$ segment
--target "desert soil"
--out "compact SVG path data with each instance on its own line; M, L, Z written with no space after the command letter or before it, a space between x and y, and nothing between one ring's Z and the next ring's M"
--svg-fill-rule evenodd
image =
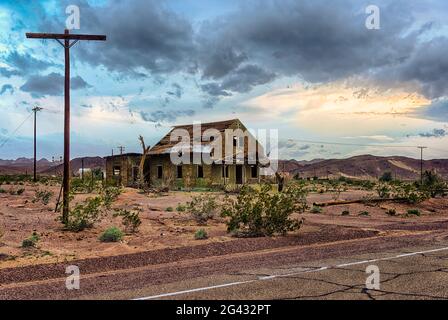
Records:
M32 203L37 186L25 185L25 192L21 195L0 194L0 232L4 233L0 241L0 269L22 266L64 262L83 259L136 254L170 248L186 248L205 245L211 245L214 249L217 243L231 244L233 252L241 251L243 246L265 248L295 245L309 241L328 241L340 239L361 238L376 234L386 233L392 229L396 230L401 225L406 225L406 229L417 229L434 222L446 220L448 216L448 199L432 199L415 206L393 203L384 203L374 206L355 204L326 207L320 214L303 213L306 220L302 229L285 237L279 237L275 239L235 239L227 233L225 224L219 218L212 221L206 226L200 226L185 212L176 212L177 204L185 204L196 193L174 192L156 196L142 194L133 189L126 189L114 204L115 208L140 208L142 223L137 234L127 235L120 243L103 243L99 241L100 234L109 227L114 226L122 227L121 219L112 217L112 211L92 228L78 233L64 231L58 219L59 213L54 212L56 197L59 191L59 186L40 186L40 188L53 191L54 195L47 206L40 203ZM340 195L339 200L352 200L368 196L371 192L359 190L350 190ZM30 236L34 231L41 236L36 248L21 248L22 241ZM332 201L332 194L311 194L308 199L310 203ZM198 241L194 239L194 233L202 227L207 231L210 239ZM406 217L406 211L412 208L416 208L422 211L422 217ZM397 216L387 216L386 209L396 209ZM76 195L75 202L80 201L92 195ZM1 186L7 191L11 188L16 189L23 186ZM369 216L358 216L361 211L369 211ZM350 216L341 216L342 211L350 211ZM217 197L223 197L222 193L216 193Z

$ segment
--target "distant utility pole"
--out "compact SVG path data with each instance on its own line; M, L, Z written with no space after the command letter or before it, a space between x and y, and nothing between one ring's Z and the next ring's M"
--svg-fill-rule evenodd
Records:
M33 181L36 182L37 182L37 155L36 140L37 142L36 136L36 132L37 116L37 112L42 110L42 108L35 106L32 110L34 113L34 160L33 162L34 166L33 171L34 169Z
M123 146L119 146L117 147L120 151L120 155L122 155L125 150L125 147Z
M84 158L82 158L81 161L81 178L83 182L84 180Z
M429 148L427 147L421 146L417 147L420 149L421 153L420 163L421 175L421 184L423 184L423 150Z
M63 188L63 204L62 223L68 224L69 210L70 175L70 48L80 40L85 40L106 41L106 35L92 35L70 34L67 28L63 34L39 33L26 33L26 37L32 39L53 39L63 46L65 57L65 65L64 102L64 165ZM70 40L74 40L71 43Z

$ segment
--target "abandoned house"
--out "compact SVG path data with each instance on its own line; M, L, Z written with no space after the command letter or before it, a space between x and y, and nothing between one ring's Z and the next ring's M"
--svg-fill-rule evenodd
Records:
M200 133L195 131L193 124L188 125L176 126L155 145L150 150L146 158L144 172L145 180L148 185L154 187L168 187L177 189L201 187L216 187L228 185L235 185L254 184L260 182L260 159L264 155L261 147L254 137L247 133L246 129L239 119L209 123L200 124ZM142 154L126 154L106 158L106 173L108 180L130 187L135 186L138 180L139 164ZM172 134L176 129L188 136L188 142L184 141L182 149L178 148L180 140L172 142ZM172 153L189 160L174 164L171 158ZM213 146L222 145L222 152L217 152ZM255 148L249 148L249 139L255 144ZM210 161L204 162L203 155L209 156ZM214 129L214 134L210 136L206 134ZM225 151L226 146L231 149L230 153ZM247 135L234 134L243 132ZM255 150L253 153L248 150Z
M136 186L138 182L139 172L139 166L142 154L137 153L128 153L124 154L106 157L106 178L109 183L118 185L122 185L128 187L132 187Z

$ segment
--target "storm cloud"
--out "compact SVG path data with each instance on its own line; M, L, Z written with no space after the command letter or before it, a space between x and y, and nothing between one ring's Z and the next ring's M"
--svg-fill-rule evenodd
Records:
M155 123L170 122L174 122L178 117L187 116L192 116L196 113L195 112L194 110L189 109L187 110L159 110L151 112L140 112L142 119L146 121Z
M47 96L57 96L62 95L64 88L64 78L61 74L55 73L51 73L47 75L36 75L30 76L26 82L20 87L20 90L30 93L32 96L37 98ZM75 90L88 88L90 86L84 79L79 76L71 78L71 89Z
M9 78L12 76L25 76L31 74L35 74L45 70L52 66L56 66L53 63L35 58L28 53L21 54L16 51L13 51L5 57L0 58L0 60L9 66L10 68L0 67L0 75Z

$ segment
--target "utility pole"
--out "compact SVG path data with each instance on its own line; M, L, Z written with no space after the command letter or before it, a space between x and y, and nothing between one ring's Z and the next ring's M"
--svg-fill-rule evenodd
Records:
M429 147L419 146L417 147L420 149L421 153L420 163L421 175L421 186L423 183L423 150L428 148Z
M42 110L42 108L35 106L32 110L34 113L34 159L33 163L34 165L33 170L34 172L33 177L33 181L36 182L37 182L37 157L36 138L36 128L37 112Z
M84 180L84 158L82 158L81 161L81 176L83 182Z
M120 150L120 155L123 155L123 150L124 152L125 148L124 146L120 146L116 147Z
M106 35L92 35L70 34L67 28L63 34L41 33L26 33L26 37L32 39L54 39L64 48L65 64L64 100L64 158L63 189L63 206L62 221L65 225L68 223L69 209L70 176L70 48L80 40L85 40L106 41Z

